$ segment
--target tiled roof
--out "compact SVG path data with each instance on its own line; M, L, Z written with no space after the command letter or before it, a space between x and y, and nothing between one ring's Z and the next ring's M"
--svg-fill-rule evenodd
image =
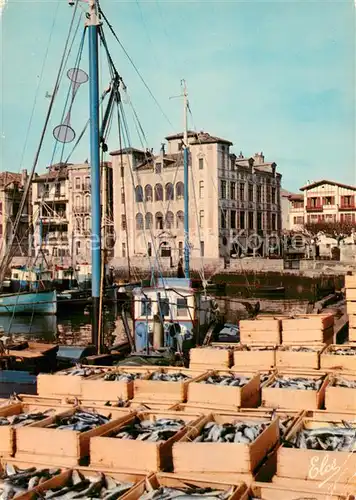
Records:
M233 143L225 139L215 136L213 136L206 132L201 131L201 132L188 131L188 138L195 138L195 141L192 142L192 144L197 144L204 143L202 144L215 143L224 143L230 145L234 144ZM167 141L179 139L183 139L184 134L182 133L179 133L172 135L165 138Z
M341 183L334 181L328 180L322 179L324 180L317 181L310 184L306 185L299 189L302 191L306 190L311 189L320 185L327 184L337 186L348 189L355 190L356 192L356 186L349 185Z
M18 173L8 172L10 171L0 172L0 185L1 187L5 187L10 184L15 183L21 183L22 179L22 175Z
M109 153L112 156L114 156L122 154L132 154L136 153L145 154L145 151L135 148L123 148L121 149L115 150Z

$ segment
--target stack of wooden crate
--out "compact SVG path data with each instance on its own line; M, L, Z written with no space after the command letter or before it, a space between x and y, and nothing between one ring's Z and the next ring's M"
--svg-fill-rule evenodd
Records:
M349 276L345 276L346 302L347 300L347 313L349 317L349 342L356 342L356 275L351 275Z
M334 328L334 316L331 312L327 314L318 314L296 315L291 318L282 319L282 343L287 344L302 345L329 344L333 344Z
M281 344L281 319L271 316L257 316L257 318L253 320L241 320L239 325L240 327L240 342L247 345L252 344L266 345L266 344L275 346Z

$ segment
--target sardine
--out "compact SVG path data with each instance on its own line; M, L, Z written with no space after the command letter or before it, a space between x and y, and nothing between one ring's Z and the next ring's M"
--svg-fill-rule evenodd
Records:
M311 429L303 429L297 432L290 441L285 443L285 446L297 448L302 448L325 451L339 451L356 452L356 428L342 427L337 426L330 423L328 427L324 427Z
M93 366L94 367L82 367L82 365L78 364L73 368L72 368L57 373L57 375L68 376L80 376L84 378L94 375L105 373L105 369Z
M206 384L226 386L230 386L241 387L247 384L251 379L251 377L244 377L246 376L232 374L232 375L221 376L219 375L214 375L210 376L204 380L203 379L200 383Z
M0 426L8 426L19 427L26 426L32 423L43 420L48 417L56 411L53 409L49 409L43 412L25 413L21 413L16 415L12 415L7 417L0 417Z
M351 380L345 379L341 377L336 377L332 383L333 386L356 389L356 380ZM1 421L0 424L1 426Z
M318 391L323 383L324 377L320 377L319 379L315 379L303 377L290 377L276 376L272 383L268 386L271 388L298 389L296 390L311 390Z
M185 487L178 488L160 487L156 489L147 488L145 493L139 497L139 500L171 500L178 498L181 500L192 500L196 499L209 500L228 500L233 494L235 489L233 486L227 490L221 490L209 488L200 488L192 485L188 485Z
M241 345L241 350L246 351L272 351L276 348L273 346L256 346L248 345L250 346L245 345Z
M108 381L120 381L127 382L132 381L136 379L142 378L142 374L138 373L121 373L109 372L104 375L103 380Z
M347 347L349 348L341 349L332 349L326 353L329 354L334 355L339 356L337 355L344 356L355 356L356 354L356 347Z
M218 424L214 422L210 422L204 426L199 435L194 440L194 442L223 442L227 443L231 442L248 444L253 442L266 428L269 424L265 422L258 423L246 421L239 421L234 423L230 423Z
M188 380L190 377L180 372L174 373L155 372L150 375L149 380L159 381L163 381L178 382Z
M153 421L149 420L141 420L137 417L132 423L124 426L116 433L111 436L120 439L127 439L154 442L166 441L176 434L178 432L183 429L186 424L185 420L175 419L166 419L164 418Z
M4 468L4 472L0 477L0 500L8 500L16 497L17 495L25 493L31 490L39 484L61 473L61 469L37 469L34 467L26 469L20 469L12 464L6 464Z
M299 346L287 345L283 345L285 346L280 346L279 349L281 351L300 352L316 352L320 350L320 347L309 347Z
M82 432L86 432L99 426L108 423L111 419L110 415L107 417L99 414L81 410L77 409L71 416L63 417L57 416L54 422L47 427L48 428L60 430L69 430Z

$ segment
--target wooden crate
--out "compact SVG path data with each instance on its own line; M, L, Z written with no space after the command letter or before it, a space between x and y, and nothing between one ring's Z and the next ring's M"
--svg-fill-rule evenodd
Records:
M296 485L293 486L293 489L287 486L260 482L253 482L247 492L242 496L242 500L248 500L252 498L260 498L264 500L294 500L299 499L326 500L325 492L320 491L316 485L311 484L310 480L308 484L301 488ZM331 493L331 494L327 496L327 500L348 500L348 496Z
M111 408L101 409L101 414L105 416L112 415L112 420L108 423L86 432L81 433L77 431L50 429L46 427L54 422L57 417L52 417L43 422L39 422L27 427L17 428L16 439L16 452L15 456L16 460L59 465L65 467L77 466L84 458L89 456L89 442L91 437L99 435L118 425L121 420L128 418L127 414L123 415L122 411ZM63 417L73 415L77 409L87 410L86 408L76 407L61 413L57 416Z
M215 443L191 442L199 435L206 424L213 421L219 424L230 423L238 421L245 421L251 423L266 422L266 419L255 417L236 417L227 415L223 416L215 414L205 416L178 441L174 444L172 449L174 473L183 475L186 473L193 474L197 473L206 474L210 477L214 474L225 474L253 473L267 455L269 451L273 449L279 440L279 435L278 418L275 418L261 434L251 444L229 443Z
M278 347L276 353L276 365L277 369L293 368L308 369L320 369L320 355L326 347L325 344L317 344L308 348L313 350L310 352L299 352L291 350L295 347L306 347L302 345L283 345Z
M100 468L134 470L157 472L163 470L172 470L172 445L186 433L190 425L195 425L202 417L197 414L178 414L174 412L166 412L162 413L150 412L138 413L137 416L130 416L120 422L106 432L90 440L90 465L94 468ZM111 437L115 433L119 432L121 428L135 421L136 417L141 420L148 419L153 421L162 418L174 418L186 421L187 426L166 441L156 442L152 442L136 440L122 439Z
M349 317L349 327L354 328L356 328L356 314L350 314Z
M252 320L241 320L239 324L240 332L240 342L243 344L264 344L277 345L281 343L281 320L274 317L268 317L262 316Z
M356 376L347 375L341 374L343 375L329 375L329 383L326 389L325 396L325 409L335 411L340 410L353 411L356 419L356 386L353 388L340 387L333 384L340 378L352 381L356 383Z
M24 413L43 411L52 410L53 414L57 414L64 410L63 408L58 406L57 407L37 404L34 405L25 403L18 403L16 404L10 405L0 409L0 417L7 417ZM18 429L20 429L10 425L8 426L0 426L0 457L9 457L13 456L16 450L16 438ZM28 424L25 428L34 426L37 423ZM42 422L48 422L50 415L48 417L42 420Z
M222 376L226 375L237 374L230 371L212 371L201 376L189 384L188 389L187 402L202 405L213 405L217 409L235 409L239 407L257 406L260 399L260 373L248 374L251 378L249 382L242 387L234 387L200 383L212 375L218 375ZM245 373L240 373L240 375L248 375Z
M210 488L214 490L228 491L231 490L231 495L227 497L227 500L240 500L242 495L246 490L246 485L241 482L229 484L224 482L215 482L211 480L205 480L191 478L187 478L171 474L158 473L154 475L150 475L146 480L139 483L126 494L121 500L138 500L143 494L147 492L148 488L151 490L156 490L161 487L172 488L187 488L187 482L191 487L204 488Z
M350 343L356 343L356 328L350 328L349 326L349 336L348 338Z
M356 301L356 288L346 288L345 293L345 297L347 301Z
M355 289L356 287L356 275L345 275L345 280L344 285L345 289Z
M273 375L269 381L262 389L262 406L274 408L285 408L301 410L306 408L311 409L321 409L324 403L325 390L328 383L328 375L325 373L312 374L305 372L294 372L279 371ZM325 378L319 391L313 390L278 388L270 387L271 383L279 376L283 376L285 378L305 377L312 379L318 379L323 375Z
M318 484L324 482L334 483L338 484L349 483L356 486L356 453L337 451L288 448L283 445L277 450L277 475L282 477L313 480ZM324 427L328 427L328 422L304 417L298 421L286 437L286 441L290 441L297 432L303 429L310 429ZM341 420L338 425L343 428L344 426Z
M328 469L325 473L325 481L314 481L306 479L287 478L275 475L272 480L272 484L283 486L287 488L291 491L295 489L306 489L314 486L314 489L318 492L323 493L324 497L321 498L324 500L335 500L328 495L336 495L336 499L345 500L355 500L355 488L353 485L338 483L336 477L334 480L334 474L331 478L332 471Z
M134 394L134 381L109 381L103 380L105 373L82 381L81 386L81 399L89 399L96 395L96 400L107 401L116 401L120 399L124 401L132 399ZM149 373L146 368L140 368L132 367L126 368L110 370L115 373L126 374L130 373L134 374L138 374L147 380Z
M49 397L58 396L63 396L67 397L70 396L81 397L81 386L82 380L92 378L90 377L86 377L70 375L66 375L62 374L69 371L68 370L64 370L53 374L44 374L42 373L37 376L37 392L39 396ZM100 369L104 371L112 370L112 367L84 366L82 368ZM73 368L72 371L74 371L78 368Z
M51 406L51 405L70 406L77 405L79 402L78 398L74 397L57 396L52 396L44 397L36 395L20 394L17 396L20 402L31 404L45 404Z
M316 420L329 421L327 422L334 421L338 421L342 420L349 421L355 421L355 411L343 411L339 410L335 411L327 410L305 410L303 417L312 418Z
M178 367L170 368L156 367L152 370L152 366L149 370L150 375L157 372L166 373L182 373L188 376L189 378L185 380L176 382L168 381L160 381L136 379L134 382L134 399L137 401L153 401L157 400L164 401L168 401L174 403L178 401L182 402L186 401L188 385L198 377L201 376L204 371L195 371Z
M303 345L308 344L328 344L332 342L334 331L334 314L312 314L308 315L296 315L291 318L282 319L282 344L298 344Z
M356 301L347 301L346 304L346 311L348 315L356 315Z
M356 372L356 347L355 345L346 344L340 345L333 344L327 347L323 352L320 357L320 365L321 369L326 370L324 369L336 371L343 370L347 371ZM337 355L337 351L343 349L349 349L355 352L354 356Z
M214 346L194 348L190 350L190 360L189 365L190 369L197 370L201 370L220 369L224 370L229 369L232 365L232 351L231 347L212 345Z
M234 349L233 354L233 370L240 370L244 368L250 369L269 370L275 367L276 357L276 350L275 346L264 346L255 344L247 346L243 345L239 345Z

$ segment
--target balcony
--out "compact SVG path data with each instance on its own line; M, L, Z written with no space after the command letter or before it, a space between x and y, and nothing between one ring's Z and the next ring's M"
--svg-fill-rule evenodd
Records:
M91 189L91 184L90 182L86 182L82 184L82 187L83 191L90 191Z
M346 211L354 211L356 210L356 206L355 204L349 205L351 204L344 205L346 204L340 204L339 206L339 210Z
M323 206L321 205L317 205L319 206L308 206L306 207L306 211L309 213L318 213L323 212Z
M73 213L80 214L89 214L91 211L91 207L85 206L74 206L73 209Z

